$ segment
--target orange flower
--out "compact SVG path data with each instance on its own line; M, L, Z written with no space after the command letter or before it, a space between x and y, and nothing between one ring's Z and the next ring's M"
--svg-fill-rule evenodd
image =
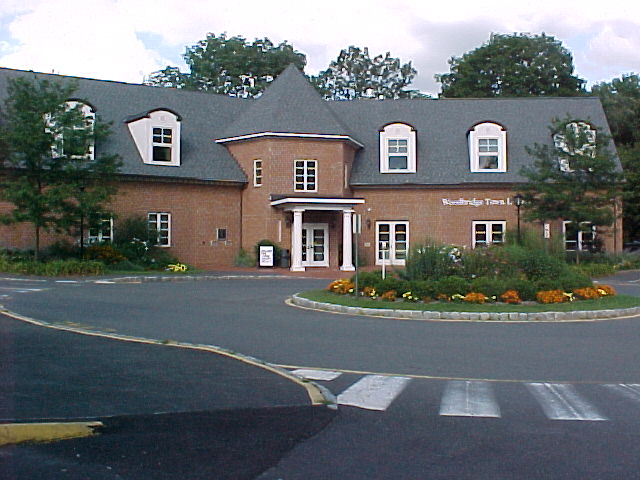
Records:
M500 300L505 303L510 304L517 304L521 303L521 300L517 291L513 290L509 290L500 295Z

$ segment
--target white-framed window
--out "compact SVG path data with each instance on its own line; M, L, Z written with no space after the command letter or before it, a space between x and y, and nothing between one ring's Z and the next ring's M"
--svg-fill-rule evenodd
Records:
M506 131L500 124L488 122L475 125L469 132L469 145L470 167L471 172L502 173L507 171Z
M216 240L219 241L226 241L227 239L227 229L225 228L217 228L216 231Z
M575 223L570 221L563 221L563 234L565 246L565 250L570 251L589 251L593 250L596 238L596 227L589 222L581 222L577 228Z
M586 122L577 121L567 123L564 127L564 131L557 132L553 136L554 145L558 152L558 167L563 172L570 173L574 171L571 165L571 158L578 156L594 156L596 152L596 130ZM570 136L572 140L569 142L567 136Z
M81 117L80 121L75 124L71 127L67 127L62 125L56 125L56 120L51 113L45 115L46 131L49 133L55 132L51 150L52 157L56 158L66 155L70 155L70 158L78 159L95 160L95 145L93 137L93 133L95 122L95 110L89 105L77 100L70 100L65 103L65 114L76 115L70 112L75 109Z
M163 166L181 166L181 149L180 145L181 125L181 118L173 112L166 110L154 110L138 118L128 121L128 128L144 164Z
M172 158L173 132L172 128L158 127L152 127L152 162L172 163Z
M166 247L171 246L171 214L166 212L148 212L148 224L150 230L155 230L157 234L157 245L159 246Z
M394 123L385 126L380 132L380 173L416 173L416 132L414 128L409 125L401 123Z
M472 221L472 242L473 248L484 247L495 245L503 244L505 239L506 225L506 221Z
M294 190L300 192L313 192L317 191L317 160L294 160Z
M253 163L253 183L255 187L257 187L262 186L263 180L263 169L262 160L258 159L256 159Z
M111 243L113 240L113 218L109 217L110 218L104 218L99 221L98 225L89 228L88 232L87 241L88 244L107 242Z
M381 265L384 259L386 264L397 265L404 265L407 257L409 244L409 221L380 221L376 223L376 264Z

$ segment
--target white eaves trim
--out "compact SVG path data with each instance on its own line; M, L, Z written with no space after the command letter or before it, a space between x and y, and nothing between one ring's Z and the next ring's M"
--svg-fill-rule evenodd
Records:
M329 139L338 140L344 140L349 141L361 148L365 146L348 135L319 134L299 133L269 132L262 132L260 133L250 134L233 137L229 137L215 140L216 143L224 143L249 139L265 137L299 138Z
M360 204L364 204L366 200L353 198L349 199L333 198L319 198L297 197L289 197L280 199L272 201L269 205L274 206L291 203L300 204L334 204L332 205L341 204L347 205Z

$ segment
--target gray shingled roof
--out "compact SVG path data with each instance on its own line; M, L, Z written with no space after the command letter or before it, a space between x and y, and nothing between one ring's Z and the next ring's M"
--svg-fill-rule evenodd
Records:
M96 153L118 153L123 161L122 173L142 176L237 182L246 182L246 176L224 146L216 144L214 140L245 108L249 102L220 95L107 81L84 79L45 74L34 74L39 78L54 81L77 81L78 87L73 97L88 101L94 107L100 119L111 123L111 133L104 145L96 145ZM149 111L160 108L169 109L182 117L181 130L181 167L176 167L143 164L126 124L127 120L145 115ZM30 77L35 73L0 68L0 98L5 98L7 81L18 76Z
M519 169L533 161L524 149L536 143L551 144L551 137L548 127L554 118L570 117L589 121L610 134L600 100L594 97L419 100L366 100L330 102L323 101L301 72L291 65L274 81L258 100L241 99L211 94L96 80L78 79L77 97L92 103L101 119L112 122L112 133L103 149L107 153L118 153L124 161L122 172L131 175L239 182L246 182L245 175L223 145L214 143L218 139L267 132L336 135L347 135L365 146L357 152L351 176L351 185L441 185L518 182L524 180L518 175ZM178 167L145 165L140 158L125 122L159 108L169 109L182 117L181 151L182 165ZM470 128L482 121L498 122L507 129L508 173L470 173L467 134ZM413 126L417 133L417 172L413 174L380 174L379 169L379 132L385 124L403 122ZM29 72L0 69L0 97L4 98L7 80L20 75L35 75ZM71 78L53 75L37 74L41 78L64 81Z
M254 101L252 106L245 111L238 119L225 130L223 139L266 132L337 135L352 136L350 129L339 119L304 76L292 63L269 86L261 97Z
M551 145L550 125L554 118L564 119L568 116L589 121L610 135L606 118L599 99L594 97L547 98L407 100L362 100L347 102L330 102L331 107L352 129L366 147L357 153L351 177L351 185L364 185L387 184L392 185L431 184L440 185L482 183L501 183L522 182L523 178L518 173L522 167L531 163L533 159L526 153L525 147L535 143ZM507 130L507 173L471 173L467 133L475 124L485 121L497 122ZM417 130L417 172L413 174L381 174L379 167L379 132L387 123L400 122L409 124Z

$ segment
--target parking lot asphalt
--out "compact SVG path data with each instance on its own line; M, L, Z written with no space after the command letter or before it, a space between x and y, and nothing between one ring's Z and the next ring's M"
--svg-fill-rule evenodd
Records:
M141 344L83 335L30 325L0 315L0 423L41 421L100 420L104 425L99 436L37 445L16 445L0 447L0 477L13 480L40 478L56 479L177 478L252 478L274 464L298 442L322 429L335 413L324 406L312 407L306 389L284 377L222 355L159 344Z

